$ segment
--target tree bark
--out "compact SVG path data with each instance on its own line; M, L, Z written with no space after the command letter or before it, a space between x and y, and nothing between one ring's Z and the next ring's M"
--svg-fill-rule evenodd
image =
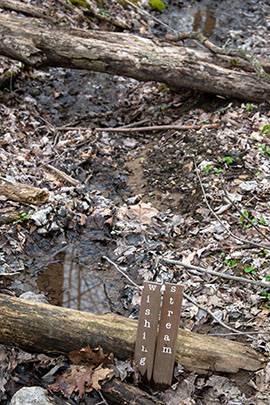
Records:
M246 100L261 102L269 100L270 94L270 84L260 80L256 74L233 70L235 60L226 57L226 63L231 62L231 68L222 66L220 58L213 54L171 44L124 33L93 31L88 31L77 29L66 29L41 20L37 21L30 18L20 18L13 16L1 14L0 19L0 54L20 61L36 68L49 67L61 67L103 72L116 75L131 77L144 81L154 81L166 83L174 90L187 88L209 93Z
M89 346L93 348L100 345L106 353L113 352L118 359L126 359L134 355L134 345L136 337L137 321L112 314L98 315L20 299L0 294L0 343L17 345L27 350L46 352L67 352ZM194 370L199 373L205 373L209 371L222 372L236 372L240 369L255 371L262 367L264 358L255 351L244 344L224 339L193 333L179 329L176 354L176 360L188 370Z

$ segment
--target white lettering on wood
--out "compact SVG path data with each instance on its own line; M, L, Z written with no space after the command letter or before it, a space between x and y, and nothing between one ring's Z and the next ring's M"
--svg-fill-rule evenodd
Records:
M146 328L150 328L151 326L149 321L145 319L144 322L144 327Z
M142 367L143 366L146 364L146 357L142 357L144 358L141 358L139 363Z
M155 291L157 286L158 285L155 285L149 284L148 287L150 291Z
M165 347L165 345L162 349L162 353L168 354L172 354L172 350L171 347Z

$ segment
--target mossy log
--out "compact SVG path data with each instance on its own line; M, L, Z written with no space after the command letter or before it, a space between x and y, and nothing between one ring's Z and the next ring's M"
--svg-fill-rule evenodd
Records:
M117 358L122 359L133 358L137 327L137 321L113 314L98 315L25 300L0 294L0 343L16 345L26 350L59 353L80 349L87 346L94 347L101 346L106 353L113 352ZM177 344L176 359L186 370L194 370L199 373L206 373L210 371L235 373L240 369L254 371L262 367L264 360L262 356L248 346L241 343L220 338L198 334L179 329Z
M165 83L175 90L186 88L209 93L246 100L259 102L268 101L270 97L270 84L260 80L256 73L244 71L238 68L234 68L235 60L226 57L227 68L222 64L222 59L211 53L165 42L124 33L92 31L60 27L47 21L28 18L20 18L6 14L0 14L0 54L20 61L35 68L52 67L61 67L88 70L130 77L143 81L155 81Z

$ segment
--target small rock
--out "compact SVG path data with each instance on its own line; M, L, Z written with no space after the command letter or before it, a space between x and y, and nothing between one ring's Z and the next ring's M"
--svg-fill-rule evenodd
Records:
M247 192L254 191L256 188L258 184L256 181L246 181L248 182L243 182L239 185L239 189L243 192Z
M36 294L30 291L29 291L20 295L19 298L27 300L35 301L36 302L49 303L45 296L42 294Z
M55 405L55 402L51 401L47 395L47 391L40 387L25 387L23 388L22 388L14 394L11 400L10 405Z
M47 207L47 208L40 210L31 215L31 219L34 220L34 221L37 226L41 226L47 224L48 220L47 218L47 214L51 212L52 208L51 207Z

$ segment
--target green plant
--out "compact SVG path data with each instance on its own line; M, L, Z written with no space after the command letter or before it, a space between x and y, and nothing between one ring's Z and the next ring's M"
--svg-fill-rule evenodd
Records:
M259 224L263 226L267 226L266 222L264 218L260 218L259 220Z
M269 250L265 248L257 254L260 255L258 256L264 257L268 255L269 254Z
M260 135L263 135L266 131L267 136L268 135L270 134L270 124L266 124L262 129L260 133Z
M229 167L234 160L232 157L226 156L228 157L223 157L222 161L226 164L227 167Z
M249 273L255 275L256 275L256 271L254 267L252 266L246 266L244 267L244 271L245 273Z
M270 304L269 306L270 297L270 293L265 290L264 289L261 293L261 298L264 302L265 306L269 311L270 309Z
M255 107L251 104L249 103L246 104L246 109L249 111L253 111Z
M244 228L249 228L253 225L248 221L250 221L255 224L257 221L257 219L252 216L249 212L245 210L244 212L243 210L243 214L244 215L240 216L239 221L240 223L244 223Z
M161 0L149 0L149 4L151 8L157 10L161 12L167 7L165 3Z
M110 18L112 17L110 13L108 13L110 12L104 9L100 9L99 12L99 14L104 16Z
M223 171L223 169L219 169L215 167L214 170L216 174L224 172Z
M264 155L266 155L266 157L270 157L270 147L268 146L264 143L263 143L259 145L259 147L261 150L260 152Z
M160 108L162 111L166 109L168 107L166 105L162 105Z
M234 267L237 263L237 260L235 259L231 259L233 260L224 260L224 263L230 267Z
M269 282L270 280L270 274L266 274L265 279L265 281Z
M204 171L207 175L209 172L212 168L208 163L207 166L203 168Z

